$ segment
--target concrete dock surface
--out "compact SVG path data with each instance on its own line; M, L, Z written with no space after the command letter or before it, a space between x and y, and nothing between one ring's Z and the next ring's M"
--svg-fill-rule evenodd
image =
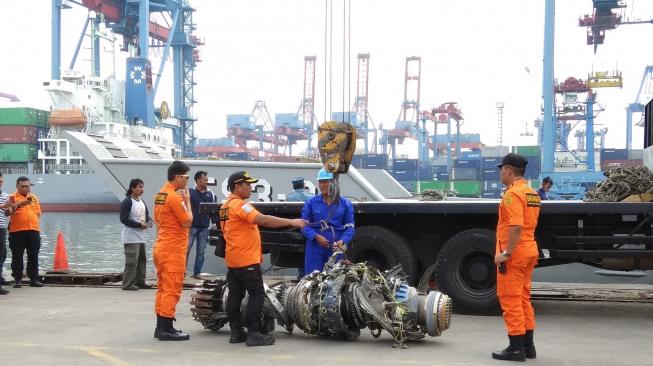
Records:
M408 349L392 348L392 339L385 331L378 340L364 329L358 341L326 339L303 334L297 328L292 336L277 327L275 345L267 347L248 347L243 344L228 344L228 332L226 328L216 333L203 329L201 324L192 319L189 302L192 291L184 290L178 309L176 326L191 335L190 342L162 342L153 338L155 319L153 308L155 290L124 291L114 287L47 287L10 289L12 294L0 297L0 365L122 365L295 365L299 366L336 365L502 365L510 362L491 360L491 352L506 347L507 339L501 317L454 315L451 328L441 336L408 343ZM534 302L538 323L536 342L538 358L526 363L545 365L653 365L653 304L647 303L538 300Z

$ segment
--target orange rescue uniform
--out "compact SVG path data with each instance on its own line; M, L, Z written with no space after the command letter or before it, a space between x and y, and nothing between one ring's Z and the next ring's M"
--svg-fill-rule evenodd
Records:
M497 293L503 312L504 321L509 335L515 336L525 334L526 330L535 330L535 320L534 311L530 301L532 274L538 259L538 250L534 232L537 225L541 202L538 194L528 186L526 179L517 179L506 191L499 207L499 218L497 228L496 254L500 253L508 247L509 232L510 226L518 226L522 228L519 240L511 254L510 259L506 261L506 273L497 272Z
M41 212L39 201L36 195L29 193L28 196L31 197L31 204L19 208L12 214L8 229L9 234L14 232L31 230L36 231L40 231L39 219ZM15 193L11 194L9 200L12 202L19 203L27 200L27 196L24 196L16 191Z
M153 218L158 228L156 241L153 250L153 259L157 272L157 288L155 304L155 311L157 315L169 318L175 318L176 307L181 295L186 265L186 254L189 228L182 226L182 222L192 219L191 207L186 207L183 197L176 192L175 186L168 182L161 189L155 197L154 214Z
M239 268L262 263L262 251L261 240L258 225L254 224L254 219L259 213L252 205L234 194L230 194L226 203L227 212L228 218L224 225L224 237L226 241L225 256L226 264L228 268Z

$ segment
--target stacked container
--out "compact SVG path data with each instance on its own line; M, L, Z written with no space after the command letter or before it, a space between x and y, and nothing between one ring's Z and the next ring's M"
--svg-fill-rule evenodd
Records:
M480 152L471 151L461 154L461 158L455 160L452 173L453 189L457 192L457 196L462 197L473 197L478 198L480 195L480 187L481 157Z
M392 163L392 169L390 174L410 192L417 192L417 183L419 172L419 163L417 159L394 159Z
M32 161L36 158L39 133L48 127L48 119L49 113L45 111L31 108L0 108L0 162L13 164L18 163L22 164Z
M388 161L388 154L367 154L363 156L362 167L366 169L387 169Z
M483 198L493 199L500 198L502 193L503 185L501 182L500 171L497 167L502 161L503 157L508 154L508 147L500 146L496 147L489 147L488 149L481 150L481 188L480 197Z
M525 175L524 175L526 179L535 179L539 178L540 170L540 159L541 149L539 145L535 145L531 146L513 146L513 152L522 156L527 159L528 163L526 168Z
M618 167L626 167L636 165L642 165L643 161L641 157L639 159L629 160L629 158L633 158L638 157L639 153L635 150L631 151L630 157L627 149L606 149L601 150L600 157L601 155L601 170L606 171Z

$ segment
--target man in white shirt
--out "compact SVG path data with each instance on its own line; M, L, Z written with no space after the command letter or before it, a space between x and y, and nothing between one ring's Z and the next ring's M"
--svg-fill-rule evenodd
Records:
M152 227L152 222L146 204L139 198L143 195L144 184L141 179L135 178L130 181L129 188L124 199L121 204L120 217L120 221L124 225L122 233L122 242L124 246L125 256L125 267L123 275L122 290L128 290L148 289L152 286L145 284L146 266L145 242L146 240L145 229Z

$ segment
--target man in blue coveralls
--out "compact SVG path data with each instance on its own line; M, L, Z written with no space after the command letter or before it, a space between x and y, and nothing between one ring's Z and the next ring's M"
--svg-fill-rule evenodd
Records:
M348 200L340 196L332 205L327 204L328 191L334 175L322 168L317 175L320 194L312 197L306 201L302 210L301 218L308 223L302 230L307 239L305 253L305 263L304 267L305 273L309 274L316 270L321 272L325 264L334 251L339 250L346 251L347 246L354 236L354 215L352 203Z

